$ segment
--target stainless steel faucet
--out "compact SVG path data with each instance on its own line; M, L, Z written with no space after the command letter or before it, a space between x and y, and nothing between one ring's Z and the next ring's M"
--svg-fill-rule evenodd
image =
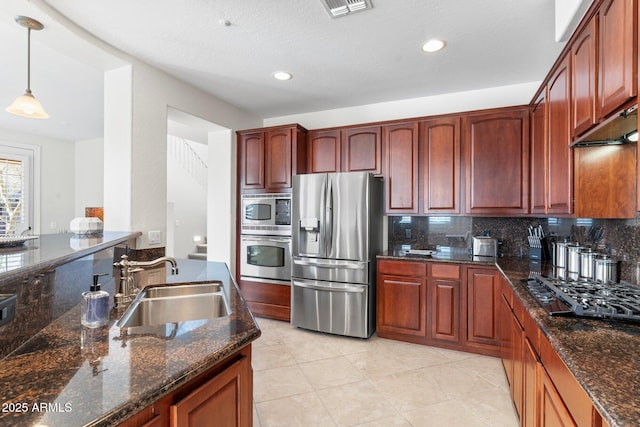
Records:
M114 263L114 267L119 267L121 272L119 283L114 296L115 308L120 309L126 308L132 301L139 291L137 287L134 283L134 273L145 270L143 267L153 267L161 264L167 262L171 264L171 274L178 274L178 268L175 258L164 256L151 261L130 261L125 253L121 257L121 261Z

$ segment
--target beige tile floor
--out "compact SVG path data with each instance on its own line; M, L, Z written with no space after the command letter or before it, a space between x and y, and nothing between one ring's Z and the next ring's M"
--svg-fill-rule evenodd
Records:
M508 387L500 359L383 339L375 335L367 340L330 335L293 328L289 323L259 318L258 322L263 334L253 345L254 391L254 427L291 426L382 426L517 427L519 423L509 395Z

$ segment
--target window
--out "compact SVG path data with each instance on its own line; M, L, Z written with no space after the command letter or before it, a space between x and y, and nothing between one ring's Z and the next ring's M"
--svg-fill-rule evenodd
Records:
M23 160L0 157L0 234L14 234L19 225L24 224L25 212L28 212L28 201L24 199L25 193L24 187L25 183Z
M34 212L36 206L34 205L35 193L33 185L34 159L37 155L38 147L27 148L5 145L0 145L0 234L19 234L31 228L36 233L35 227Z

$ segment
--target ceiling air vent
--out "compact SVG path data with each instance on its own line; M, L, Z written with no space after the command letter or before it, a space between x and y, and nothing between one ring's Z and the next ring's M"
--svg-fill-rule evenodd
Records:
M322 0L323 4L332 18L335 18L347 15L347 14L373 8L372 4L370 0Z

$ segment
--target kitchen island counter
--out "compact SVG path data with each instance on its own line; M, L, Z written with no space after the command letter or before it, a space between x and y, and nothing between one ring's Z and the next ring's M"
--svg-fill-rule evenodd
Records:
M231 315L211 320L188 321L166 326L166 333L133 335L115 325L121 313L112 310L109 325L102 328L91 329L81 326L79 304L52 322L20 347L0 361L0 393L3 397L0 425L47 425L51 426L114 425L126 419L245 347L260 336L260 331L238 290L225 264L221 263L192 260L178 260L180 275L167 275L167 283L195 282L216 280L221 283L228 299ZM113 289L113 283L105 287Z

